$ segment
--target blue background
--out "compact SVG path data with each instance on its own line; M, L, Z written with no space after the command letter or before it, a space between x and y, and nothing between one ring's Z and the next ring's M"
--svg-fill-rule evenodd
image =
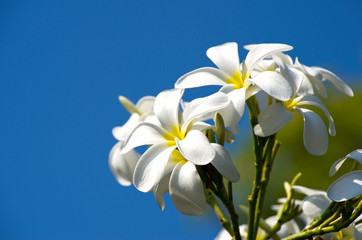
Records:
M160 91L171 88L180 76L199 67L213 66L204 53L209 47L231 41L239 42L241 59L245 58L246 52L240 47L246 44L269 42L280 42L295 46L290 55L299 57L302 63L321 66L331 70L352 85L354 80L362 77L362 2L358 0L332 1L267 1L94 1L4 1L0 2L0 144L0 239L213 239L221 228L211 212L201 217L187 217L178 213L167 196L165 211L160 211L152 195L139 192L133 187L122 187L114 179L108 167L108 153L116 141L111 134L112 128L123 124L128 119L128 114L117 100L118 96L123 94L135 102L144 95L157 95Z

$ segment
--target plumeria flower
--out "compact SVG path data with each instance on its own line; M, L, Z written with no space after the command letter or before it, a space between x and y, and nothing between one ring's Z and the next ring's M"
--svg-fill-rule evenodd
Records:
M238 47L236 43L226 43L208 49L206 54L215 64L219 69L208 67L200 68L184 75L175 83L175 88L192 88L210 85L218 85L222 86L220 91L226 93L232 102L233 109L227 109L225 113L220 112L223 116L226 124L233 131L237 133L239 130L237 125L244 112L245 104L246 99L261 90L262 90L274 98L283 101L288 100L293 94L292 90L287 80L281 75L274 71L264 71L252 76L252 73L257 64L266 57L270 56L274 53L291 50L291 46L283 44L263 44L255 45L249 52L244 62L240 65L238 51Z
M124 146L122 153L124 154L139 146L146 145L150 146L143 154L136 165L133 178L133 182L137 189L144 192L149 192L160 183L161 179L168 175L172 172L170 177L168 186L171 198L175 206L181 213L189 215L200 215L205 211L206 203L202 182L195 165L204 165L212 163L219 172L231 181L238 181L239 175L227 150L221 145L214 143L210 143L202 131L211 127L210 125L201 121L211 118L215 112L227 107L231 104L229 98L223 93L219 92L207 97L196 99L187 104L183 112L180 111L179 106L184 90L180 89L174 89L161 92L156 98L154 106L155 114L160 124L144 123L139 124L131 134Z
M153 108L155 97L151 96L147 96L142 98L135 104L121 95L119 99L122 104L131 114L131 115L127 122L122 126L113 128L112 133L113 135L119 142L114 145L111 150L109 156L109 165L112 172L120 185L125 186L130 186L133 181L134 169L141 155L134 150L133 149L124 154L120 153L126 140L137 125L143 122L151 122L155 124L159 124L157 119L154 114ZM168 192L168 185L163 183L168 181L167 175L161 182L152 189L156 200L160 208L163 209L165 204L162 195Z
M305 92L306 86L304 81L300 72L289 68L283 62L277 60L280 67L280 72L285 78L289 80L294 91L294 96L287 101L281 102L275 102L263 109L258 118L258 123L254 128L254 132L256 135L264 137L269 136L277 132L281 129L291 120L293 115L292 112L297 111L303 115L304 124L303 141L307 151L314 155L322 155L327 151L328 143L328 134L323 120L315 113L307 108L313 106L322 110L329 121L329 127L328 131L331 136L335 136L335 129L333 119L324 105L317 97L309 94L300 96L301 92Z
M344 175L331 184L327 190L328 197L334 201L339 202L348 200L354 197L362 194L362 170L357 170L348 173ZM362 149L358 149L353 151L346 156L336 161L332 166L329 173L330 176L334 175L345 161L350 158L356 160L360 164L362 164Z
M129 111L131 115L127 122L122 126L120 126L113 128L112 133L113 135L119 142L114 145L109 155L109 165L112 172L115 177L120 184L124 186L130 186L132 183L134 169L137 162L140 156L137 152L133 150L125 154L121 154L121 150L126 140L138 124L145 121L155 122L153 108L155 97L149 96L144 97L139 100L136 104L134 104L124 96L120 96L119 99L123 106Z

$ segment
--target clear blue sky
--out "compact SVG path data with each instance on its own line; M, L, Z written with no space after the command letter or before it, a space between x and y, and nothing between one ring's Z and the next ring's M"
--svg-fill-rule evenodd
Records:
M212 65L205 54L208 47L235 40L240 45L267 42L281 42L294 46L291 56L298 56L302 62L308 65L317 65L330 69L351 84L353 79L362 78L362 4L361 0L325 1L213 1L76 1L72 0L22 1L0 1L0 125L1 150L0 155L0 239L176 239L213 239L220 227L215 219L206 221L212 214L197 218L181 216L167 197L165 211L160 211L152 195L139 192L133 187L121 187L114 179L108 167L108 152L116 142L111 135L112 127L121 125L127 120L128 114L118 102L118 95L124 95L135 101L146 95L155 95L162 90L172 88L175 81L182 75L199 67ZM241 59L245 57L246 51L240 50Z

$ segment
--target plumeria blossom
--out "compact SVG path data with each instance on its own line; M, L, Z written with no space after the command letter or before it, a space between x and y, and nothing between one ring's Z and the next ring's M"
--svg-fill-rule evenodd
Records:
M254 128L254 132L256 135L264 137L272 135L284 127L292 118L292 112L297 111L303 115L304 125L303 138L304 146L306 147L307 151L314 155L322 155L327 151L328 143L328 134L324 122L317 114L307 108L313 106L322 110L329 122L329 127L328 131L331 136L335 136L335 129L333 120L327 109L321 101L316 97L310 94L304 95L300 95L300 93L305 91L305 82L300 72L288 68L283 62L277 60L280 67L280 72L285 78L289 80L294 91L294 96L287 101L281 102L275 102L263 109L258 118L258 123Z
M144 97L139 100L136 104L134 104L124 96L120 96L119 99L122 104L131 114L130 118L128 120L124 125L113 128L112 133L113 135L119 142L114 145L109 155L109 165L112 172L115 177L120 184L124 186L130 186L132 183L134 169L137 162L140 156L137 152L133 150L125 154L121 154L121 150L126 140L138 124L145 121L155 122L153 108L155 97L149 96Z
M291 46L283 44L263 44L255 45L248 53L244 62L240 66L237 44L232 42L213 47L207 50L207 55L215 64L219 69L208 67L200 68L186 74L179 78L175 84L175 88L192 88L210 85L219 85L223 87L219 91L226 93L232 102L232 109L226 109L222 114L227 126L233 131L237 133L239 131L237 123L241 118L244 112L245 104L245 100L249 97L261 90L265 91L269 95L278 100L285 101L289 99L293 94L292 90L287 80L280 74L274 71L267 71L261 72L255 75L252 75L254 69L260 61L274 53L291 50Z
M224 147L215 143L210 143L202 131L211 127L210 125L201 121L211 118L215 112L227 107L231 104L229 98L223 93L219 92L207 97L196 99L187 104L183 112L181 112L179 106L184 90L180 89L162 91L156 98L154 105L154 111L160 125L146 122L139 124L131 134L124 146L122 153L124 154L139 146L146 145L150 146L143 154L140 158L136 166L133 178L133 182L137 189L144 192L148 192L155 188L165 176L170 176L168 187L172 201L176 207L181 213L189 215L199 215L204 212L206 203L202 182L195 165L205 165L211 163L224 176L231 181L237 181L239 178L239 174L234 165L230 155Z
M142 98L135 104L121 95L119 99L122 104L131 114L131 115L127 122L122 126L113 128L112 133L113 135L119 142L114 145L109 154L109 165L112 172L120 185L125 186L130 186L133 182L134 169L141 155L134 150L131 150L124 154L121 152L126 140L137 125L143 122L151 122L155 124L159 124L157 119L154 114L153 108L155 97L151 96L147 96ZM164 207L164 198L161 196L168 192L168 185L163 183L168 181L167 175L161 182L152 189L156 200L162 210Z
M362 170L357 170L348 173L344 175L331 184L327 190L328 197L334 201L338 202L345 201L362 194ZM353 151L344 157L337 160L332 166L329 173L330 176L334 175L345 161L350 158L356 160L360 164L362 164L362 149L358 149Z

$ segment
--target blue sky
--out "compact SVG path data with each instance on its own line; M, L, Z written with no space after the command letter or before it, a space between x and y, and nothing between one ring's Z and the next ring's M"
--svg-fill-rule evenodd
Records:
M268 42L286 43L295 47L290 54L306 65L318 65L331 70L352 85L354 79L362 78L362 2L358 0L330 1L325 6L322 1L206 1L22 1L0 1L0 99L1 103L0 200L0 239L213 239L220 227L211 213L200 217L186 217L177 212L167 196L165 211L160 211L152 195L139 192L133 187L122 187L114 179L108 167L108 152L116 142L111 135L112 128L121 125L127 120L128 114L118 102L118 96L123 95L134 101L145 95L157 95L160 91L171 88L180 76L201 66L213 66L204 53L209 47L232 41L239 43L241 59L247 53L240 47L246 44Z

